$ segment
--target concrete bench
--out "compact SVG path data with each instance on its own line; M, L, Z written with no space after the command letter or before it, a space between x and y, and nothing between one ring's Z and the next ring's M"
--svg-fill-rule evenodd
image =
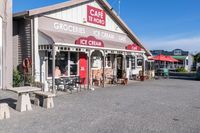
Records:
M10 114L9 107L7 103L0 103L0 120L5 119L6 119L10 118Z
M18 94L18 98L16 108L17 111L21 112L25 111L29 111L32 110L30 98L29 93L36 91L40 91L41 89L42 88L38 88L29 86L25 86L23 87L19 87L6 89L9 91L10 91L14 92Z
M53 108L54 106L53 97L55 97L55 94L54 94L50 92L36 91L34 92L35 96L35 99L34 104L38 106L41 106L39 105L43 106L43 107L48 109L49 108Z

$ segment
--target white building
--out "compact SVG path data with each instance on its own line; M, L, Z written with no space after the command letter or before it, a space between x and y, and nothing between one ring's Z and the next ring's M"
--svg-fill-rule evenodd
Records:
M105 83L108 77L114 75L121 79L124 70L126 71L128 79L131 74L138 74L142 69L142 65L150 54L150 52L144 47L136 36L113 10L113 9L105 0L72 0L70 1L50 6L14 14L14 23L15 57L19 57L14 62L15 67L24 62L27 57L32 64L32 73L35 78L35 80L46 84L48 80L51 80L54 73L55 66L59 67L63 76L79 76L86 79L85 82L88 86L95 79L103 79L104 83Z

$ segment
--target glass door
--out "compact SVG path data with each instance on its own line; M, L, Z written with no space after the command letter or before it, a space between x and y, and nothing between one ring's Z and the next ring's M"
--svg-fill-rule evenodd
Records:
M117 60L117 78L122 78L123 74L122 72L123 70L123 56L122 55L118 55Z

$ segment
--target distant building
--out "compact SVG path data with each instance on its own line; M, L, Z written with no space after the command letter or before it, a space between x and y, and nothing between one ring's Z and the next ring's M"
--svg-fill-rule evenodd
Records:
M159 50L152 50L150 51L154 57L155 56L161 54L171 56L176 59L180 61L177 63L175 63L174 67L177 68L183 67L184 68L188 71L192 71L191 70L193 66L193 56L188 52L190 51L184 51L180 49L175 49L171 51Z

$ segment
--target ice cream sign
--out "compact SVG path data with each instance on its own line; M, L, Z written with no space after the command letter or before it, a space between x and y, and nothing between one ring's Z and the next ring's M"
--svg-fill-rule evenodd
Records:
M103 26L107 25L106 24L106 13L102 10L91 6L87 5L87 22Z
M99 40L92 36L88 36L90 37L84 37L78 38L75 42L75 44L89 46L100 47L104 47L104 45L103 41Z

